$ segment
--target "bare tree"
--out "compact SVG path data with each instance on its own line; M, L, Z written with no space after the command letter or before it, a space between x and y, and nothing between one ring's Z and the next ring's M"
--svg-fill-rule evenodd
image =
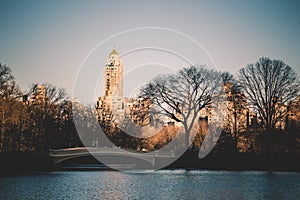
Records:
M290 67L283 62L279 60L271 60L268 58L261 58L254 64L249 64L247 67L240 69L238 77L239 77L239 83L245 92L247 96L250 103L256 111L260 116L262 120L262 125L267 131L275 128L276 124L281 120L283 120L287 112L285 108L286 103L296 98L299 93L299 88L300 84L296 72Z
M37 83L32 85L28 94L30 97L30 105L26 108L27 112L26 114L28 122L26 123L30 133L28 134L30 139L29 138L30 149L43 148L50 147L61 141L55 141L61 134L63 126L63 122L62 115L65 109L65 105L68 99L68 96L65 89L56 87L51 84L46 83L40 84Z
M0 63L0 103L1 109L0 111L1 115L1 125L0 123L1 128L0 147L0 151L5 151L4 144L9 145L8 142L4 142L4 140L8 139L7 137L8 135L11 139L12 138L12 134L16 130L12 131L16 126L16 121L17 123L16 116L18 115L18 111L16 109L12 109L12 108L17 107L17 99L21 97L22 97L19 87L15 81L14 77L12 74L11 69L7 66Z
M1 62L0 64L0 95L1 99L8 99L17 97L21 95L21 93L19 87L15 81L10 69L10 68L5 65L1 65Z
M36 83L34 85L33 83L30 89L29 94L30 95L31 95L35 93L39 85L41 85L45 87L45 99L50 105L57 104L61 103L67 99L68 99L68 96L65 89L63 88L59 88L51 84L47 83L40 84Z
M232 74L226 71L221 73L222 80L224 84L229 83L229 82L232 83L236 82Z
M223 129L228 132L233 132L235 144L236 149L237 149L238 141L237 142L238 138L239 131L246 128L246 124L247 114L246 98L244 94L242 93L241 88L237 83L237 82L233 76L233 75L228 72L224 72L221 74L223 82L226 97L227 117L226 115L225 125Z
M143 88L141 90L141 95L142 97L151 99L154 106L154 110L155 114L159 114L165 116L182 124L185 132L185 146L188 147L192 130L195 124L199 119L200 115L200 111L204 110L207 107L212 105L213 96L215 100L219 96L222 86L220 73L213 70L209 70L202 66L193 66L182 69L178 73L169 75L159 76L155 78Z

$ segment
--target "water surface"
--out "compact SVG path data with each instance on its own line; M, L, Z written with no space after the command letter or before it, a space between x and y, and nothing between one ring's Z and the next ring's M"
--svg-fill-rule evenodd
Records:
M0 199L40 199L70 199L74 200L91 199L299 199L300 191L300 173L284 172L254 172L250 171L244 172L218 171L205 171L197 170L193 171L179 170L162 170L160 171L141 171L137 173L129 173L113 171L54 172L22 176L0 178Z

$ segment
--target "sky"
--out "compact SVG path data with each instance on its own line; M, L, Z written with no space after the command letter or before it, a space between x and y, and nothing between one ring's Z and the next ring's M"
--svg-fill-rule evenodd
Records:
M92 102L99 96L103 95L103 78L102 74L110 52L114 46L121 56L124 70L124 96L130 96L157 74L170 73L193 64L201 65L236 74L240 68L255 62L261 57L268 57L282 60L300 74L300 1L261 1L257 0L249 1L167 1L85 1L81 0L47 1L9 1L0 0L0 62L9 66L18 83L23 91L27 91L32 83L42 83L47 82L66 89L70 96L84 102Z

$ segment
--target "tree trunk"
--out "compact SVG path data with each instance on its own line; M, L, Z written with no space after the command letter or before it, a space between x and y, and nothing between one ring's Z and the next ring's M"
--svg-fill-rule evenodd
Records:
M190 133L188 128L186 124L184 124L185 136L185 148L188 148L189 146L189 141Z
M235 111L234 116L234 136L235 148L236 152L238 148L237 145L237 115Z

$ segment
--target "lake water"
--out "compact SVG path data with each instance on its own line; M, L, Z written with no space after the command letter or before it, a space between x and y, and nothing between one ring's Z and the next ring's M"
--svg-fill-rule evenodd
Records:
M54 172L22 176L0 178L0 200L27 199L70 199L74 200L93 199L195 199L300 199L300 173L284 172L257 172L205 171L197 170L193 171L179 170L163 170L159 171L141 171L137 173L129 173L113 171Z

